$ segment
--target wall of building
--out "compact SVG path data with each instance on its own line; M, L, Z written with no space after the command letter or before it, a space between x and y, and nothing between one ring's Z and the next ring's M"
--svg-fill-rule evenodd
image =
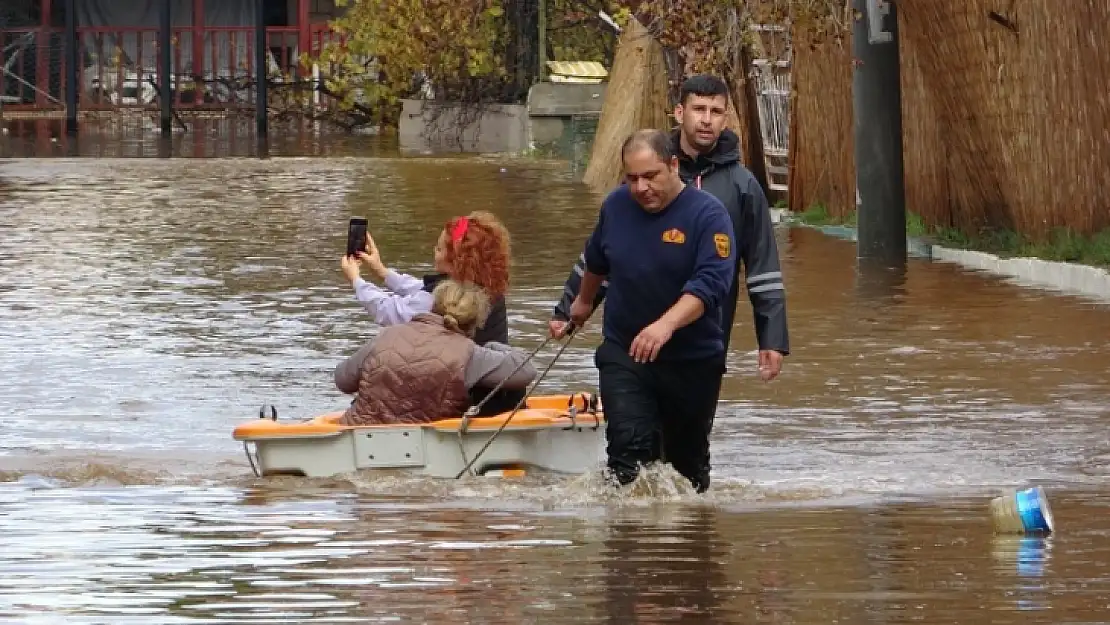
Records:
M318 23L327 22L342 15L346 8L337 7L334 0L309 0L309 17L311 23ZM290 17L290 22L295 24L297 16L298 0L286 0L288 3L288 13ZM6 0L0 0L1 3ZM207 0L210 2L215 0Z
M326 22L340 16L345 10L345 8L337 7L334 0L310 0L309 5L309 14L311 22ZM290 0L295 9L297 0Z

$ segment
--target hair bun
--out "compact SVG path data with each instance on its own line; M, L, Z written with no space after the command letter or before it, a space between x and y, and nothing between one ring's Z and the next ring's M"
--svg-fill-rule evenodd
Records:
M445 327L452 330L457 331L461 330L459 323L457 319L454 315L448 314L443 315L443 322Z

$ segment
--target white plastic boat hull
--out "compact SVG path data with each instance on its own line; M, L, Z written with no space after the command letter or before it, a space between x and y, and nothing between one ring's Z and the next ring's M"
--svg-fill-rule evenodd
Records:
M461 418L416 425L341 426L337 422L342 413L330 413L307 421L282 423L269 419L254 420L236 427L233 437L248 446L248 454L259 475L302 475L308 477L323 477L365 470L405 470L432 477L454 478L461 473L504 422L508 414L470 419L464 432L460 434ZM529 398L529 408L519 411L489 445L470 469L473 473L508 476L537 471L567 474L580 474L600 467L605 453L605 421L603 412L580 412L578 406L568 410L571 395ZM574 402L589 407L589 399L577 395ZM562 409L544 407L561 405Z

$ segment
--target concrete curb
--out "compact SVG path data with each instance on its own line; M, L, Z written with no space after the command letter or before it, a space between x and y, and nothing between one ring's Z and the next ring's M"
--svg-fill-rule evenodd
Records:
M1087 265L1030 258L1004 258L985 252L944 247L909 236L907 243L909 255L938 262L956 263L966 268L1007 278L1023 286L1049 289L1063 293L1083 296L1105 302L1110 302L1110 274L1107 270ZM783 225L800 226L817 230L829 236L853 241L857 240L857 230L852 226L814 226L794 221L784 215L782 219Z

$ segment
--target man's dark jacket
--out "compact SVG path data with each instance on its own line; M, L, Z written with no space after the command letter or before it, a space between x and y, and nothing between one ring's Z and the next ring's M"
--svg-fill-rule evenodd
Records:
M736 134L726 128L712 150L693 159L684 153L679 146L679 130L672 134L675 151L679 154L680 175L684 182L697 186L718 198L728 210L737 240L736 272L729 296L722 307L725 350L728 349L731 328L734 322L741 275L753 308L757 341L760 350L773 350L789 354L789 343L784 288L777 247L767 199L757 180L740 162L739 140ZM570 306L579 291L585 263L581 254L566 282L563 295L555 308L553 318L568 320ZM594 302L595 310L604 298L608 285L606 281L599 290Z

